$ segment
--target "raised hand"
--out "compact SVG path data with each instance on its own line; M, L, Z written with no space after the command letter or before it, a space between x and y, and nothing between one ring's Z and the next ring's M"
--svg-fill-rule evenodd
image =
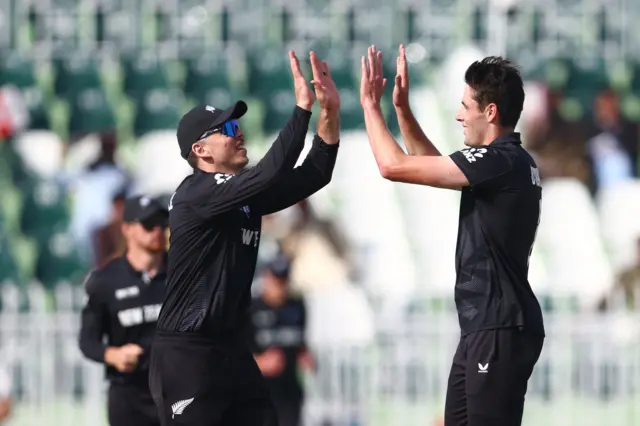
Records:
M333 80L326 61L321 61L315 53L316 52L310 51L310 59L313 75L313 79L311 82L315 88L315 93L321 108L326 110L337 111L340 106L340 101L339 92Z
M403 44L400 44L397 60L397 70L395 78L395 83L392 97L393 99L393 104L395 108L409 108L409 78L406 59L405 48Z
M386 84L386 78L383 78L382 61L382 52L377 51L375 46L368 47L368 57L366 58L363 56L361 60L361 78L360 95L361 105L364 107L379 106Z
M316 99L314 92L307 82L301 71L299 63L294 51L290 49L289 56L292 76L293 78L296 101L296 105L301 108L310 111Z

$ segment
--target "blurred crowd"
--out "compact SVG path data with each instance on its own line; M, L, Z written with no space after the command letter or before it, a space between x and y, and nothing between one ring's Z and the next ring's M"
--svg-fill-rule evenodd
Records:
M558 177L570 177L578 179L588 187L595 197L599 189L637 178L639 167L638 147L640 143L640 125L622 114L621 96L610 88L605 88L598 92L589 108L577 120L567 109L563 97L563 93L553 90L542 84L530 87L537 92L533 102L529 102L528 119L525 124L524 135L526 146L535 156L543 178Z

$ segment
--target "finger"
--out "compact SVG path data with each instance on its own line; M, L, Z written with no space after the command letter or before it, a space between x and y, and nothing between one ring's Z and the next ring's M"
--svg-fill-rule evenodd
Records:
M320 81L312 80L311 83L315 88L317 90L326 90L326 86L321 82Z
M291 71L294 78L303 78L298 59L293 50L290 50L289 53L290 63L291 67Z
M362 94L364 92L367 86L369 77L368 75L367 64L365 56L361 56L361 87L360 89Z
M322 78L322 65L318 57L315 53L316 52L311 51L310 54L310 60L312 69L313 79L313 80L318 81Z
M369 67L368 72L368 77L371 82L374 78L374 74L375 70L374 71L375 63L373 46L370 46L368 50L368 63Z
M395 78L395 82L394 80L395 87L397 87L399 89L403 87L402 78L402 76L400 75L396 75Z
M324 74L325 72L327 77L332 78L329 68L328 64L327 62L323 60L322 63L322 67Z
M409 77L408 72L405 47L401 44L399 49L400 51L398 72L402 77L403 88L407 86Z
M386 78L383 78L383 83L382 85L383 89L386 88L387 80Z
M378 51L376 57L376 75L378 78L382 78L383 74L382 63L382 52L380 51Z

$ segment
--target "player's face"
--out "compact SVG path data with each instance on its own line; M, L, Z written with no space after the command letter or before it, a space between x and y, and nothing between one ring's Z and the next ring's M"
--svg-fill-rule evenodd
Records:
M483 144L489 126L489 122L484 111L481 110L478 103L474 98L474 91L470 86L466 85L464 91L461 105L456 115L456 120L462 124L464 133L464 143L468 146L478 146Z
M275 276L270 272L266 271L263 276L264 282L264 289L265 295L268 299L276 301L281 302L285 300L287 295L287 286L286 281L282 280Z
M229 171L239 171L248 164L247 150L244 145L245 141L243 132L235 122L233 132L216 132L206 138L206 146L209 156L213 159L213 163L218 165Z
M166 249L167 244L166 237L166 218L159 215L148 220L138 223L125 224L125 237L130 246L134 245L141 249L151 252L160 252Z

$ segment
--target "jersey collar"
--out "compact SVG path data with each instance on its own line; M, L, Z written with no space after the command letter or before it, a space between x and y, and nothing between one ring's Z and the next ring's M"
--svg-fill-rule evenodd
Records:
M520 144L522 143L521 138L521 134L518 132L512 132L503 135L495 139L491 144L492 145L507 144L511 143L514 144Z

